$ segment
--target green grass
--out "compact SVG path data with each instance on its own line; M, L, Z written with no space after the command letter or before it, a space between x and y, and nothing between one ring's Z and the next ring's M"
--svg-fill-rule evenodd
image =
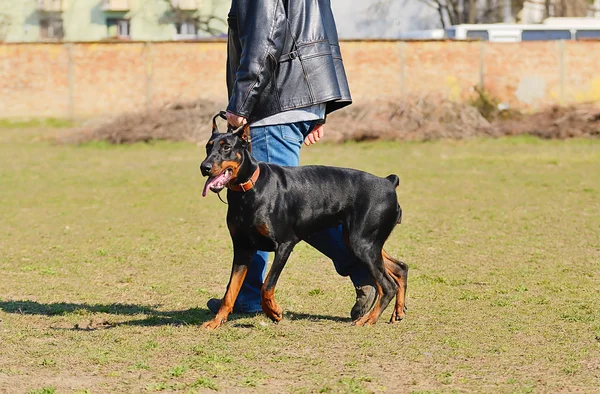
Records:
M213 195L201 198L204 181L198 170L204 148L183 144L163 143L113 147L103 145L53 146L40 139L40 130L1 129L0 138L0 392L136 392L140 391L346 393L382 392L431 393L474 392L514 393L597 392L600 382L600 140L541 141L529 137L455 142L405 143L318 144L303 151L303 162L355 167L384 176L394 172L400 176L399 199L404 211L403 223L391 236L385 249L410 264L407 319L396 326L385 323L392 312L388 307L377 326L363 328L351 327L348 315L355 296L349 280L338 276L329 261L304 244L298 245L281 277L276 296L286 315L277 326L264 317L233 316L223 328L208 333L199 326L211 317L205 306L206 299L223 295L230 271L231 246L224 218L226 207Z
M54 118L50 117L48 118L19 118L15 119L7 118L0 118L0 128L7 129L16 129L39 128L65 128L72 127L78 123L77 121L63 118Z

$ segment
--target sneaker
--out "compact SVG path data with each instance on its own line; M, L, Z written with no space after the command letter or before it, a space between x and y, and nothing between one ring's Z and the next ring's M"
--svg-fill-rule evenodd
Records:
M376 291L374 285L364 285L360 286L355 286L356 296L356 302L352 308L350 314L353 321L358 320L371 310L376 300Z
M262 308L260 305L252 307L241 307L234 303L233 313L250 314L256 314L262 312ZM213 298L208 300L207 305L208 309L215 314L218 312L221 306L222 300L217 298Z

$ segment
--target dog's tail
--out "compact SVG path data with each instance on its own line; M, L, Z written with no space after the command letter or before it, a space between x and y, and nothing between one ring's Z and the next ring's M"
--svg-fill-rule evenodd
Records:
M385 178L390 181L395 189L398 187L400 181L398 176L394 174L389 175ZM402 220L402 210L399 204L398 205L398 216L396 222L398 224L400 224Z
M385 178L390 181L393 184L394 188L397 188L399 184L399 178L397 175L393 174L390 175Z

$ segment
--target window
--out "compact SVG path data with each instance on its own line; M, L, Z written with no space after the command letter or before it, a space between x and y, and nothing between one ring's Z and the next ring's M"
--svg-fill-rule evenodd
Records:
M108 36L111 37L127 38L130 37L130 21L126 19L120 18L108 18L107 20Z
M62 19L40 19L40 35L42 39L62 39L64 35L63 24Z
M452 39L456 38L456 29L454 28L447 28L446 30L446 34L447 38Z
M568 30L524 30L522 33L522 40L525 41L551 40L571 40L571 32Z
M576 33L576 38L577 40L584 39L600 39L600 30L578 30Z
M41 11L52 12L58 12L62 11L62 0L37 0L37 9Z
M489 39L489 34L487 30L468 30L466 33L466 37L469 39L476 39L488 41Z
M178 35L185 36L195 36L196 34L196 26L194 22L192 21L184 21L186 22L177 23L176 26L176 30Z

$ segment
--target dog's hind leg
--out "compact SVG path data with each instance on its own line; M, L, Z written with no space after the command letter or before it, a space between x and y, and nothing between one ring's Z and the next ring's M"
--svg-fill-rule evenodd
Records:
M395 309L392 314L390 322L393 323L400 321L405 317L406 309L406 292L407 288L408 266L403 262L398 260L391 256L384 250L382 250L382 254L384 265L386 270L398 285Z
M264 312L269 317L275 322L279 322L282 318L282 310L275 301L274 296L275 287L282 271L294 247L298 241L292 241L280 245L276 250L274 260L261 289L261 305Z
M234 243L234 256L232 270L230 278L225 295L222 300L221 306L214 319L203 324L202 327L209 329L215 329L217 328L227 321L228 316L232 310L246 275L251 258L254 253L254 250L236 247Z

